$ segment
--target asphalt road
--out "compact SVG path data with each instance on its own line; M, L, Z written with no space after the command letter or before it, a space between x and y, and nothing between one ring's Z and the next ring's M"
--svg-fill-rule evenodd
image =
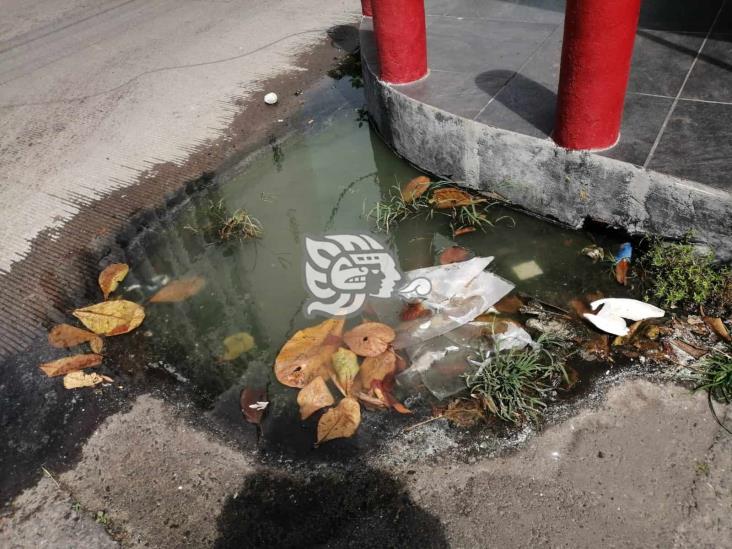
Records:
M3 0L0 15L0 270L5 272L28 252L32 241L42 230L57 228L75 215L83 202L135 183L143 172L162 162L183 162L191 151L219 137L243 104L261 91L256 82L299 68L293 64L297 55L322 38L329 27L354 20L360 12L358 0L70 0Z

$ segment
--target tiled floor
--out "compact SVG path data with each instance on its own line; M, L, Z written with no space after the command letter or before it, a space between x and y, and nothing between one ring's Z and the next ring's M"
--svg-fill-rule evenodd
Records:
M620 143L602 154L662 172L724 188L732 187L732 0L703 0L644 0L641 15L641 25L637 34ZM426 103L487 124L547 139L553 129L563 30L564 0L426 0L430 75L420 82L400 87L402 91Z

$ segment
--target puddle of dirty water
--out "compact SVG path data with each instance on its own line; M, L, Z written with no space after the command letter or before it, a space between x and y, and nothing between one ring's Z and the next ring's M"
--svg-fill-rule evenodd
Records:
M129 299L144 300L167 280L198 275L206 280L204 291L181 303L149 305L143 329L112 344L122 369L144 382L151 376L163 376L190 387L200 405L243 425L237 402L242 386L267 386L271 403L263 430L267 440L278 445L309 450L314 439L314 421L304 427L297 416L296 391L279 385L271 371L279 347L297 330L315 323L305 318L301 309L306 298L302 269L304 236L349 232L373 234L386 242L404 270L434 265L433 240L436 234L451 237L447 218L416 219L403 222L387 235L378 231L366 213L396 185L402 185L420 173L391 152L368 125L358 121L363 96L344 79L307 104L301 116L303 131L282 142L273 140L270 148L242 167L220 175L217 184L201 192L160 227L132 243L127 250L132 269L121 290ZM486 231L460 236L458 242L478 254L495 256L491 270L515 283L517 290L565 308L570 299L598 290L608 296L624 294L613 279L607 263L594 264L579 251L596 242L614 250L619 242L580 231L569 230L497 205L489 211L492 219L505 218ZM210 205L221 202L231 213L242 207L260 220L264 230L261 240L216 244L191 228L205 226ZM252 334L257 347L233 361L221 361L224 337L240 332ZM369 444L369 420L365 419L357 438L331 443L349 455ZM413 420L391 414L371 414L391 417L397 425ZM385 420L373 422L372 435L377 438Z

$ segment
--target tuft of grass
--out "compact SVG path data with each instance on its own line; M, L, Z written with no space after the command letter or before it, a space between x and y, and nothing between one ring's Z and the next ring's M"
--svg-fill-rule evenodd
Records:
M398 186L395 186L390 189L390 193L388 199L383 201L377 202L367 215L375 220L378 229L388 233L393 227L402 221L426 212L432 213L428 200L424 195L410 202L406 202Z
M484 353L479 353L476 359L470 361L479 367L474 374L465 374L465 382L473 397L481 400L485 407L502 420L515 424L521 424L528 420L537 423L546 407L546 401L550 395L563 380L568 383L568 377L562 361L553 353L561 347L560 342L542 335L537 341L537 347L523 350L514 349L503 352L499 350L489 356Z
M728 433L732 433L720 420L714 408L712 399L724 404L732 404L732 346L727 346L725 350L715 349L692 368L692 372L684 377L695 384L694 391L702 390L707 392L710 411L718 424Z
M251 215L244 209L238 209L234 212L230 213L224 204L222 199L218 202L210 202L207 214L210 223L204 227L186 226L186 229L196 232L203 232L207 237L216 239L221 242L225 242L234 239L243 240L256 238L260 238L264 232L260 221Z
M655 300L665 307L681 306L688 308L715 302L719 305L728 300L728 288L732 288L732 274L728 269L718 270L714 267L714 252L703 254L698 251L688 237L679 242L665 242L658 238L651 239L649 248L641 261L646 280L646 298Z

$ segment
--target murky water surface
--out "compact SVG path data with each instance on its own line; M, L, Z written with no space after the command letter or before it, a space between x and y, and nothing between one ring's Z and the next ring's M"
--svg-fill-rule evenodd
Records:
M302 306L306 296L303 280L303 248L305 236L353 232L374 234L387 243L404 270L434 265L434 235L450 238L449 220L441 216L405 221L388 235L378 231L367 214L376 202L387 197L392 186L403 184L420 173L389 151L367 124L359 124L357 108L363 103L359 93L341 82L304 109L303 131L254 159L243 169L222 175L220 183L200 193L161 229L130 245L131 273L125 282L126 294L133 299L145 299L167 279L201 275L207 282L203 292L182 303L149 305L143 331L136 337L144 358L132 357L127 368L141 374L160 373L192 387L201 405L208 408L226 408L238 415L238 391L245 385L268 385L273 414L289 415L296 424L295 390L281 387L272 376L272 364L280 347L294 331L314 323L303 316ZM607 263L594 264L579 251L599 238L588 233L568 230L515 211L496 206L489 211L491 219L506 218L489 230L458 237L459 244L474 251L476 255L495 256L491 270L516 284L517 290L565 308L570 299L594 291L617 296L623 292L613 280ZM243 207L260 220L265 232L261 240L215 244L190 228L205 225L211 204L221 202L231 212ZM221 361L224 337L237 332L250 332L257 347L233 361ZM522 281L514 267L529 262L539 267L541 274ZM310 445L313 439L311 429L301 437ZM613 249L618 243L604 240L601 244Z

